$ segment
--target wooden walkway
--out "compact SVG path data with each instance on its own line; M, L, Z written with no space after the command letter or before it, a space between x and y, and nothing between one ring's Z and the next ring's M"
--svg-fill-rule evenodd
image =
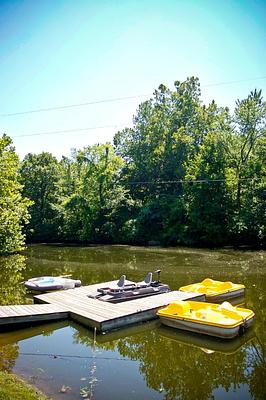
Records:
M196 299L199 301L205 301L205 295L197 295L190 293L175 291L151 296L115 304L104 302L97 299L89 298L88 295L92 296L96 295L98 287L108 287L118 281L112 281L78 288L48 293L34 296L34 302L43 304L38 304L23 306L6 306L0 307L0 326L12 323L26 322L66 318L68 317L84 325L102 332L120 328L128 325L149 320L156 318L156 313L158 309L163 307L176 300L189 300Z
M58 305L50 304L45 304L41 305L23 305L1 306L0 309L0 326L14 325L24 323L28 323L44 321L57 320L64 319L68 318L68 310L64 307Z

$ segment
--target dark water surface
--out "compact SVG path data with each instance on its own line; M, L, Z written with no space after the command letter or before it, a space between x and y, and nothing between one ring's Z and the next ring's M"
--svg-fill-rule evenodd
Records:
M94 343L92 331L77 324L66 322L51 323L0 334L0 368L12 370L40 388L48 395L56 399L96 399L100 400L145 399L262 399L266 398L265 334L266 278L266 260L264 251L236 251L228 249L217 250L142 248L122 246L68 247L41 245L32 245L23 254L0 259L0 304L31 303L31 299L20 282L33 276L72 274L73 278L81 279L83 284L88 284L116 279L125 273L130 280L140 281L147 272L160 268L162 272L161 279L173 289L208 277L220 280L229 280L246 285L245 306L254 310L256 314L254 326L241 337L231 341L216 340L199 335L186 333L162 326L158 320L98 336Z

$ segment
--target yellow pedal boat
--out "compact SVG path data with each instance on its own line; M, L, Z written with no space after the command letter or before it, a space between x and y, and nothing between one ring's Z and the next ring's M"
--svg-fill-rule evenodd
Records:
M251 310L232 306L230 303L226 302L219 304L215 304L202 302L188 301L178 301L170 304L166 307L158 311L157 313L162 323L168 326L176 328L218 337L226 339L230 339L242 334L252 324L255 313Z
M221 301L228 300L235 297L243 296L245 291L245 286L241 284L236 284L229 281L225 282L220 281L216 281L209 278L205 278L202 282L192 284L185 286L179 288L180 291L193 292L198 293L205 294L207 301L212 302L217 302Z

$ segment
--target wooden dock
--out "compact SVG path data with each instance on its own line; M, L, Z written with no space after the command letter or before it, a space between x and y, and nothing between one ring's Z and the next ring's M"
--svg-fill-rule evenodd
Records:
M136 323L150 320L156 318L156 314L157 310L167 305L171 302L179 300L192 300L205 301L205 296L186 292L176 291L151 296L115 304L104 302L98 299L89 298L88 296L93 296L97 294L97 289L101 287L107 287L117 282L117 281L108 282L48 293L34 296L35 303L42 303L33 305L19 306L4 306L0 307L0 326L23 322L42 321L69 318L91 328L95 328L102 332L127 326Z
M64 319L68 318L68 309L59 305L50 304L46 304L38 305L32 304L34 305L20 305L4 306L0 306L0 328L9 325L9 326L24 323L30 323L44 321L48 321Z

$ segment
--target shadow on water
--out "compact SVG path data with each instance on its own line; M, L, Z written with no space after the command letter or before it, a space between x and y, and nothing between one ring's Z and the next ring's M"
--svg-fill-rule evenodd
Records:
M158 320L103 334L98 334L95 339L93 332L75 323L62 322L42 325L0 334L0 367L16 372L54 398L77 399L83 398L92 399L179 399L186 400L194 398L201 399L236 398L261 400L265 398L265 291L265 252L256 252L212 251L192 249L171 249L119 247L105 246L93 248L68 248L52 246L32 246L26 251L27 260L22 256L1 259L1 303L24 303L26 298L24 287L18 283L26 278L39 275L71 273L75 278L81 278L85 284L118 278L124 272L131 280L140 280L146 272L160 266L163 271L162 279L174 289L180 286L201 280L207 276L214 279L231 280L244 283L247 287L245 299L240 300L248 307L254 309L256 315L253 329L246 332L243 336L231 341L225 341L163 327Z

